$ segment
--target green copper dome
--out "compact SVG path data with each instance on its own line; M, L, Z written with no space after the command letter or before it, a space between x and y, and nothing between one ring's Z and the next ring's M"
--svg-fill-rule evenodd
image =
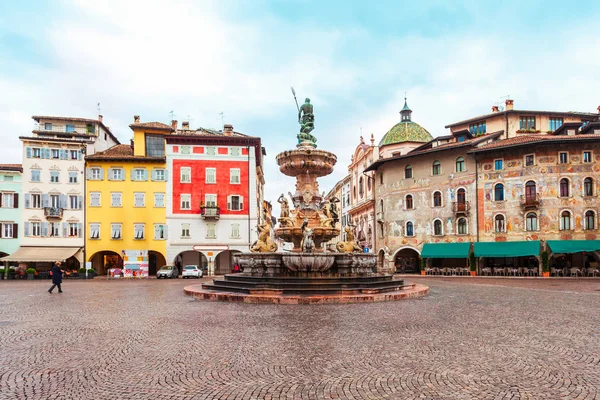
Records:
M384 135L379 144L379 147L394 144L406 142L421 142L426 143L433 139L429 132L417 123L411 121L412 110L409 108L405 98L405 103L400 113L401 115L401 122L395 125Z

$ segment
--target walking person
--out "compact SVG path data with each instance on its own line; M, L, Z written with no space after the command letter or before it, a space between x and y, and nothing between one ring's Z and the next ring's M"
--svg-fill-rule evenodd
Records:
M53 289L57 286L59 291L57 292L62 293L61 285L62 281L62 275L61 262L57 261L52 268L51 272L52 274L52 282L53 284L47 292L52 293Z

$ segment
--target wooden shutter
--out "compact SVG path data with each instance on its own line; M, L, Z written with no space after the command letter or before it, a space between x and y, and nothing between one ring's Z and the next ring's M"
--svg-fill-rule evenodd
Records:
M47 194L42 194L42 207L49 207L49 195Z
M243 196L239 196L239 209L242 210L244 209L243 198Z
M13 208L18 208L19 201L19 197L18 193L14 193L14 199Z
M30 222L25 222L24 225L24 236L29 236L30 232Z
M77 198L77 202L78 208L79 210L83 209L83 196L78 196Z
M148 173L147 169L144 169L143 172L143 180L146 181L148 180Z
M11 224L13 225L13 238L18 238L18 224L16 223Z
M131 169L130 174L130 180L132 181L136 181L136 169Z
M231 195L228 195L227 198L227 209L230 210L232 209Z
M26 147L26 156L27 158L31 158L32 156L32 149L30 147Z
M156 171L154 168L151 172L151 180L154 181L156 180Z
M0 192L0 207L2 207L2 202L3 196Z
M59 204L60 208L66 209L69 208L70 205L68 200L69 200L67 195L63 194L62 194L60 195L59 196Z
M86 168L86 178L87 180L91 180L92 178L92 169L90 168Z
M78 223L77 225L78 229L78 237L81 238L83 237L83 231L82 227L83 229L82 223Z
M48 235L48 222L42 222L42 229L41 236L43 237L47 237Z
M28 209L29 208L31 207L31 194L27 193L25 195L25 201L24 208Z
M99 171L100 169L100 180L104 180L104 168L100 168Z
M69 235L68 228L68 224L64 222L62 224L63 231L63 235L61 236L65 237L68 237Z

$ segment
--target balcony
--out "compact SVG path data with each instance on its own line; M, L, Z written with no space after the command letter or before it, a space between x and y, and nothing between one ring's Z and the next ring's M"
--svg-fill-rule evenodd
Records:
M465 215L469 213L470 209L470 203L469 201L465 201L463 202L453 202L453 211L456 215L461 214Z
M200 209L200 213L202 218L205 219L219 219L220 217L220 208L217 206L201 206Z
M538 208L540 205L540 198L539 194L535 193L537 194L525 195L521 195L521 206L526 209L531 208Z
M55 207L45 207L44 210L44 214L47 219L62 219L63 215L63 208Z
M46 134L68 134L91 135L95 135L96 133L94 125L86 126L70 126L68 129L66 125L60 125L52 124L46 127L44 123L40 123L34 130L39 133Z

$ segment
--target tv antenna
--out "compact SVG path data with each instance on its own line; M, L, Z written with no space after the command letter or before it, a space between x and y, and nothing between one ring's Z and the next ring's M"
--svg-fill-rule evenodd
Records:
M174 118L174 111L172 110L169 112L170 120L173 120Z
M224 124L224 112L220 112L219 114L221 117L221 123L222 121L221 125L223 128Z

